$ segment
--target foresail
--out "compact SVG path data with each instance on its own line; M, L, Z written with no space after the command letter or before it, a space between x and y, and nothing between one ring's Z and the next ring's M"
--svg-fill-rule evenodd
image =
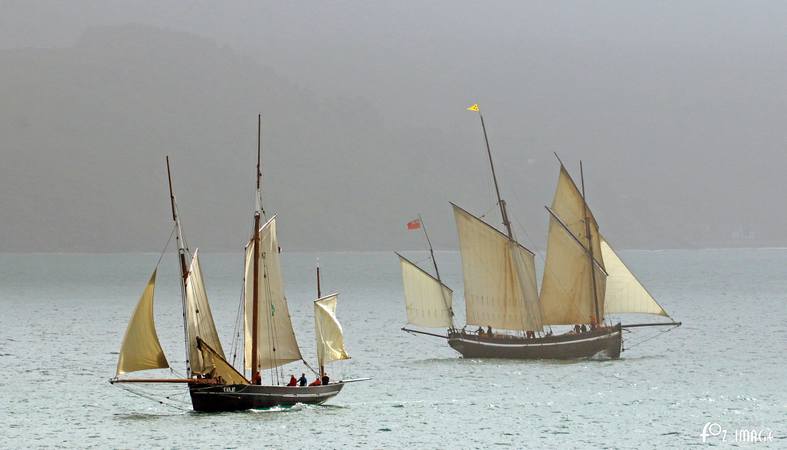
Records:
M659 315L669 317L666 311L661 307L622 261L602 236L601 249L605 267L608 274L606 285L605 308L607 314L628 313L638 313Z
M604 288L605 278L603 262L601 256L600 237L597 224L591 212L587 210L583 196L563 166L561 166L558 183L550 212L550 220L545 267L541 290L540 300L545 324L571 324L599 322L604 318ZM590 251L588 244L588 227L590 231L593 257L596 263L595 268L591 266ZM590 273L595 274L596 295L594 295L594 283ZM598 301L599 317L596 317L595 305ZM586 214L589 219L589 227L585 224Z
M540 331L542 327L541 318L539 314L535 270L532 253L497 230L458 206L452 204L458 232L463 272L467 323L501 329L529 331Z
M258 254L258 326L257 333L259 369L269 369L302 359L291 321L287 302L284 292L284 283L280 265L278 241L276 235L276 218L275 216L259 229L260 248ZM247 245L245 263L244 314L245 334L245 367L251 370L252 358L253 301L254 240Z
M159 341L155 328L153 309L154 294L157 271L154 270L131 318L124 336L119 355L116 376L131 372L150 369L165 368L169 366Z
M335 315L338 297L337 293L329 296L319 299L314 302L315 335L316 339L318 361L321 366L332 361L351 359L344 348L343 330Z
M426 327L452 327L452 290L407 259L398 254L400 259L407 316L408 323Z
M201 339L197 337L197 347L201 353L205 368L205 374L213 378L220 378L222 383L231 384L251 384L248 380L226 361L222 355L212 348Z
M197 338L201 339L211 347L224 359L224 354L212 315L205 288L198 255L197 249L193 256L185 284L186 300L186 317L188 332L189 356L191 371L195 374L207 374L211 369L203 359L202 354L197 346Z

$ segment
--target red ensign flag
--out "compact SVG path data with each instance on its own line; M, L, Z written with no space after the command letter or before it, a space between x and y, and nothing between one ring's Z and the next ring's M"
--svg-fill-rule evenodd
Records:
M407 223L407 229L410 230L416 230L421 228L421 224L419 219L415 219Z

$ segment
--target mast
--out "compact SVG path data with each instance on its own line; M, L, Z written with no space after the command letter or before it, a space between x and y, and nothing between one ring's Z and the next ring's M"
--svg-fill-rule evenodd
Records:
M418 214L418 219L425 236L426 240L428 244L431 258L433 262L433 267L434 267L437 280L441 285L443 284L440 276L439 271L434 253L433 247L429 238L424 221L422 219L420 214ZM451 321L451 329L455 328L454 327L453 319L454 315L452 308L448 307L448 303L445 298L445 295L441 286L441 295L443 295L443 300L448 310Z
M591 269L590 274L592 282L595 313L595 325L599 325L603 320L600 316L599 304L598 299L597 284L595 274L595 258L593 252L591 229L589 219L589 211L586 199L583 170L582 163L580 159L580 167L581 183L583 202L584 207L585 225L588 242L588 254L590 261L590 265Z
M316 272L317 290L317 299L320 299L321 297L320 273L319 258L317 258Z
M321 297L321 286L319 260L317 257L316 273L317 289L317 299L319 300ZM319 350L318 352L318 356L319 376L321 380L325 374L325 371L323 362L319 355Z
M189 344L188 327L186 313L186 293L185 288L188 271L186 261L186 250L183 241L182 230L177 212L176 203L172 184L172 180L169 159L166 155L167 174L171 205L172 217L176 227L176 242L178 249L179 260L180 264L182 304L185 348L187 376L191 377L191 366L189 358Z
M508 216L505 202L501 197L498 183L492 157L483 115L478 107L477 109L481 123L486 146L496 194L501 213L503 223L506 228L509 239L514 241L511 225Z
M252 383L256 383L261 384L261 377L259 376L258 349L258 296L259 277L258 275L259 243L259 232L261 212L262 207L261 202L261 192L260 188L261 174L260 166L261 152L261 114L258 114L258 135L256 177L256 201L254 217L254 224L252 241L253 243L253 277L252 320L252 348L251 377Z

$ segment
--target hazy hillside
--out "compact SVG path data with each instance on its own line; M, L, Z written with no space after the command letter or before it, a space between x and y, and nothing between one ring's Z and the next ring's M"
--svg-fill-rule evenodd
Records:
M267 65L262 53L238 52L211 39L152 27L128 25L88 29L73 48L0 50L0 158L0 251L101 251L158 250L171 228L165 179L164 154L173 158L175 186L190 244L211 249L238 249L250 230L257 112L264 113L264 180L267 211L280 213L282 243L289 249L361 250L421 247L420 235L404 231L403 224L420 211L426 217L439 247L456 245L449 199L498 221L477 118L461 109L472 100L463 86L415 66L400 77L370 78L369 67L386 55L363 47L369 57L335 61L327 54L313 74L291 73ZM734 91L725 100L712 97L732 75L721 74L698 99L665 101L662 95L670 85L682 90L680 74L663 68L658 86L645 77L647 54L611 79L597 82L606 87L571 98L582 111L552 103L553 93L584 81L568 66L548 69L566 76L519 86L492 85L488 93L500 107L488 109L487 118L503 190L526 245L542 245L547 219L542 205L550 203L558 166L550 152L558 150L577 176L577 158L585 158L589 199L606 235L619 246L653 248L709 246L782 245L787 212L773 209L784 161L771 136L762 137L753 130L782 106L784 95L769 98L755 114L740 115ZM441 91L432 99L427 88L415 96L403 88L392 111L384 101L418 76ZM524 89L542 109L519 111L515 101L506 103L505 89ZM358 92L347 88L347 76L359 67ZM430 105L449 97L435 117L423 117ZM316 79L325 79L328 86L345 82L342 89L315 89ZM636 116L623 109L624 102L644 102ZM409 113L400 106L409 100L418 123L401 118ZM548 88L540 97L534 86Z

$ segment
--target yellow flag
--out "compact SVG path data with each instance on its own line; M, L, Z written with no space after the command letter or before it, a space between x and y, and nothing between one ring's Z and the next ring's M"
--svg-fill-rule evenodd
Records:
M465 109L471 111L479 112L479 106L477 103Z

